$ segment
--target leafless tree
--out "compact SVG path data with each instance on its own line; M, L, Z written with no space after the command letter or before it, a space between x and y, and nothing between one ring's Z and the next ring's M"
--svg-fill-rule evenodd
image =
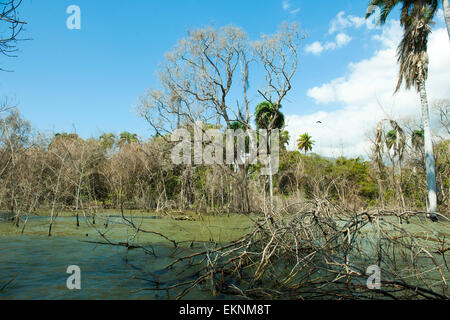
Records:
M13 57L16 51L17 51L16 44L18 40L18 37L26 23L25 21L21 20L18 10L19 6L22 4L22 0L8 0L0 2L0 53L9 57Z
M291 82L298 65L298 48L303 37L296 25L283 24L277 33L269 36L263 35L259 41L251 42L245 32L240 28L231 26L216 30L211 27L189 31L187 37L179 41L176 47L166 55L166 62L159 75L162 90L149 89L147 95L141 98L139 109L140 113L148 122L158 135L163 136L171 133L179 126L193 126L196 122L210 123L214 121L225 124L226 128L231 128L233 123L239 123L242 128L247 129L251 128L252 114L252 97L258 97L272 103L278 108L292 87ZM229 175L235 177L241 195L240 210L245 213L250 212L247 178L250 158L239 166L238 172L227 166L221 166ZM265 75L265 80L257 80L261 73ZM250 87L250 82L255 79L255 88ZM251 71L256 75L251 78Z
M446 131L447 135L450 135L450 99L442 99L435 101L432 106L432 110L438 113L440 126Z
M31 133L31 127L29 123L22 118L16 109L13 109L8 116L0 120L0 148L2 152L0 156L2 159L2 165L0 168L0 176L4 176L8 190L6 191L9 195L9 206L11 214L15 215L15 223L18 227L19 219L19 212L16 210L18 206L18 180L17 175L20 174L19 167L21 156L26 150L29 145L29 141Z

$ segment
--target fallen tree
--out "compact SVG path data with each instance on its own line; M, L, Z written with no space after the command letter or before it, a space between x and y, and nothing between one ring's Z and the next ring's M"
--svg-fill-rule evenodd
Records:
M167 291L169 297L180 299L194 289L210 290L213 296L220 294L227 296L233 295L247 299L448 299L448 279L449 271L446 259L449 249L449 244L445 234L436 234L425 228L411 231L411 220L419 219L422 223L426 221L425 213L415 212L366 212L354 213L324 200L301 203L302 209L295 214L283 214L283 209L274 215L255 220L253 230L243 237L231 243L213 245L200 251L176 258L161 271L180 268L184 280L169 285L159 282L157 286L142 289ZM373 288L368 283L368 270L379 267L381 286ZM439 223L448 223L448 218L443 216L445 222Z

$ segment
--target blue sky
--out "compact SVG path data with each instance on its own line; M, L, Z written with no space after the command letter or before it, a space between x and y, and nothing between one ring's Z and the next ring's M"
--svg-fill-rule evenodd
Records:
M237 1L233 0L221 1L192 0L175 1L61 0L24 0L20 16L29 23L21 36L33 39L19 43L20 52L17 58L0 58L0 66L15 72L0 74L0 95L16 100L22 115L38 129L49 132L74 131L84 137L98 136L103 132L117 133L126 130L138 133L142 138L151 135L148 125L138 117L132 107L148 87L158 87L156 72L165 55L189 29L210 25L220 27L231 24L239 26L246 30L252 39L258 38L261 33L273 33L283 21L298 22L308 36L303 45L299 70L293 82L293 89L284 105L284 112L295 119L323 112L334 112L346 107L346 102L338 99L320 99L310 89L320 88L336 79L348 76L353 72L349 65L372 58L383 44L373 38L382 35L383 29L373 29L361 24L360 18L364 16L367 2L358 0L321 0L311 1L295 0ZM81 8L82 30L66 29L67 7L74 4Z

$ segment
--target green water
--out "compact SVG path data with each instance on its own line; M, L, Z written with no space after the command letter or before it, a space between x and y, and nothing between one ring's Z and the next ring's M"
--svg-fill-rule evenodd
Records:
M176 250L171 243L156 235L141 233L136 237L131 229L121 223L119 215L115 217L97 217L95 226L90 225L90 221L81 217L81 226L76 228L74 217L58 217L53 227L52 238L47 235L49 222L49 218L29 218L22 235L23 221L20 228L13 227L9 221L0 224L0 299L170 299L166 291L150 291L141 289L154 286L154 280L166 287L184 279L183 267L164 272L164 267L168 265L175 257L213 246L209 241L224 242L235 239L246 232L251 220L244 216L222 217L205 217L198 221L177 221L168 218L160 219L134 217L133 221L143 229L159 232L176 241L183 241L183 248ZM69 276L66 272L68 265L78 265L81 270L81 290L67 290L66 281ZM106 232L107 238L114 242L127 242L131 244L140 244L154 251L156 255L147 254L141 249L129 250L122 246L113 246L87 242L105 242L98 232ZM209 292L198 289L191 292L186 298L197 299L211 299ZM1 288L12 279L14 280L1 291ZM220 299L228 297L216 296Z
M156 234L144 233L135 234L132 228L125 225L119 214L104 214L96 217L96 224L92 226L92 220L81 217L78 229L75 217L58 217L54 224L51 237L48 236L49 217L29 217L26 223L23 219L19 228L15 227L8 221L0 222L0 299L171 299L180 291L174 290L168 295L167 291L142 290L158 283L162 288L192 279L193 269L182 263L173 269L168 270L164 268L178 257L215 247L215 243L225 243L236 239L248 232L252 223L251 218L241 215L195 217L196 221L179 221L172 218L149 217L137 215L133 216L133 223L142 229L160 233L177 242L181 242L176 250L171 242ZM446 245L450 236L449 222L432 223L425 219L413 218L410 223L402 226L421 238L434 238L445 239ZM78 265L81 270L81 290L69 290L65 284L69 275L66 271L69 265ZM234 297L221 295L213 297L208 289L196 288L183 298L190 299L230 299ZM104 245L98 242L106 242L101 233L114 243L122 242L131 245L142 245L156 255L149 254L140 248L130 250L123 246ZM364 228L365 239L374 239L376 231L369 225ZM367 261L373 260L375 254L369 240L366 240L368 252ZM440 274L426 275L435 281L439 281ZM429 258L423 261L425 268L433 265ZM449 280L450 276L447 268L443 268L444 277ZM443 266L443 256L437 256L437 260ZM344 222L336 221L339 226Z

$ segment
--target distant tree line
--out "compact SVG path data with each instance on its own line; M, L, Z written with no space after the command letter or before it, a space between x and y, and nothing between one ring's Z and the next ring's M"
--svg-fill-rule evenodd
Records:
M21 215L47 212L54 216L63 211L69 211L78 216L87 214L94 218L97 211L104 209L137 209L150 212L162 212L192 210L201 213L243 213L241 204L242 186L220 165L209 166L197 165L174 165L169 157L174 144L164 136L156 136L144 141L135 134L124 132L117 136L110 133L102 134L99 138L83 139L74 133L59 133L49 138L34 130L29 122L23 119L15 108L2 112L0 131L0 209L13 213L17 225ZM380 137L374 143L374 151L372 160L338 158L333 159L324 158L313 153L305 154L305 140L312 149L311 136L301 135L298 150L288 151L289 134L286 130L281 133L279 171L273 178L273 205L279 209L301 200L323 198L352 206L355 210L366 207L384 207L409 209L418 208L423 210L427 204L426 174L424 164L423 131L414 127L410 130L406 124L403 130L398 124L393 130L387 122ZM438 199L442 212L448 211L450 188L450 139L436 138L435 151L437 173ZM260 175L261 163L248 166L248 193L251 212L258 213L270 212L271 207L270 187L267 183L267 177ZM440 106L440 116L450 107L445 101ZM441 122L448 131L448 122Z

